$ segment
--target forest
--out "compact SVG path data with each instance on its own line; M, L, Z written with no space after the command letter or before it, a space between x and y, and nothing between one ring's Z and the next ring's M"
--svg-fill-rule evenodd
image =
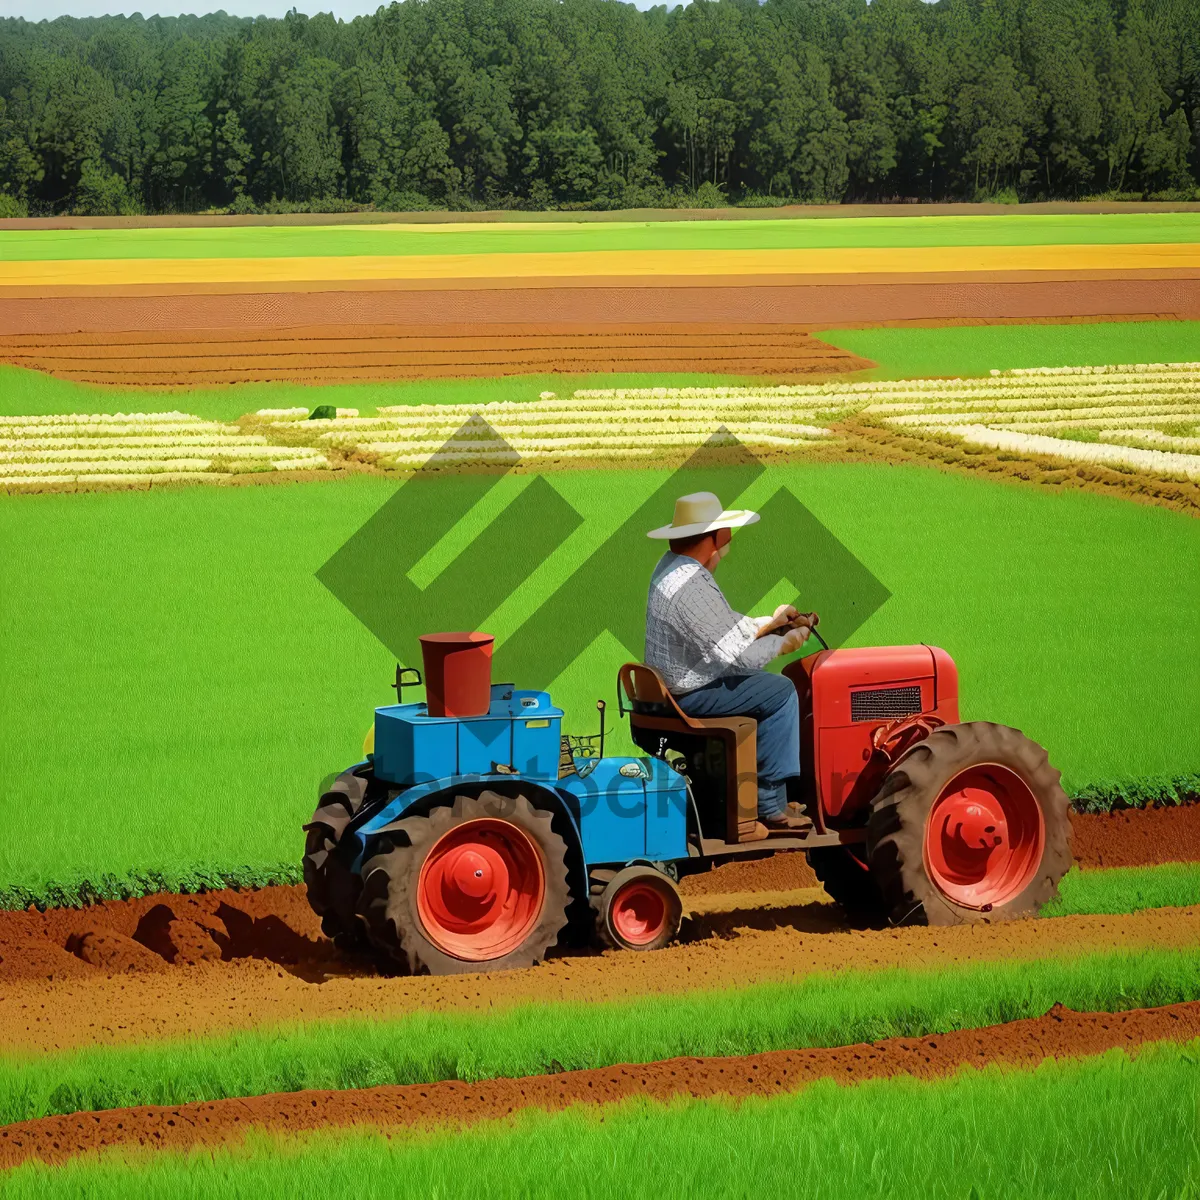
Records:
M0 18L0 215L109 214L525 208L569 210L895 200L1200 199L1200 2L1187 0L705 0L642 11L618 0L404 0L348 22L291 11L281 19L142 15L44 21Z

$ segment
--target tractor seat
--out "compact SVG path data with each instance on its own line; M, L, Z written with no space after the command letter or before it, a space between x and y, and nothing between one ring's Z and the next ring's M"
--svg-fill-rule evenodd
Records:
M748 717L697 718L688 715L680 708L657 670L643 663L630 662L622 665L618 673L618 698L628 700L628 712L631 728L660 734L673 732L719 739L725 746L727 812L725 836L727 842L753 841L757 815L756 721Z

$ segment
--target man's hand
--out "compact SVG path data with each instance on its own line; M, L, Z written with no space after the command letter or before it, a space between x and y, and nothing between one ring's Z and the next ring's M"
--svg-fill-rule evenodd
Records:
M793 653L801 648L809 638L811 631L807 625L800 625L789 630L782 638L779 653L781 655Z
M777 608L771 618L765 621L755 636L759 637L785 629L791 626L792 622L800 615L794 607L785 603Z

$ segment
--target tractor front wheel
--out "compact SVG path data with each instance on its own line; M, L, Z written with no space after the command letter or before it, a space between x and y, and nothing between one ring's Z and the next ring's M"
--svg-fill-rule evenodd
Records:
M997 921L1031 915L1056 895L1058 883L1071 865L1069 802L1044 749L1015 729L984 721L937 728L894 766L873 801L868 824L867 849L869 866L896 924L923 919L931 925Z
M425 815L403 819L387 836L387 841L363 864L363 887L359 910L373 945L413 973L445 974L499 970L534 965L554 945L567 922L569 895L566 842L552 827L552 813L534 806L525 796L485 791L477 797L461 795Z
M597 928L601 940L611 948L644 951L660 949L670 943L678 934L682 917L682 902L678 888L669 876L649 866L634 865L620 870L595 900Z

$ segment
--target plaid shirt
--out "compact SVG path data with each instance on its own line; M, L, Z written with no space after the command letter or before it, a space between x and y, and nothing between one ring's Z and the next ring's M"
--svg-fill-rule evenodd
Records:
M646 616L645 663L659 671L672 694L684 694L728 675L746 674L764 667L777 655L782 635L773 633L757 638L757 630L771 619L745 616L732 610L709 571L692 558L669 551L658 562L651 579Z

